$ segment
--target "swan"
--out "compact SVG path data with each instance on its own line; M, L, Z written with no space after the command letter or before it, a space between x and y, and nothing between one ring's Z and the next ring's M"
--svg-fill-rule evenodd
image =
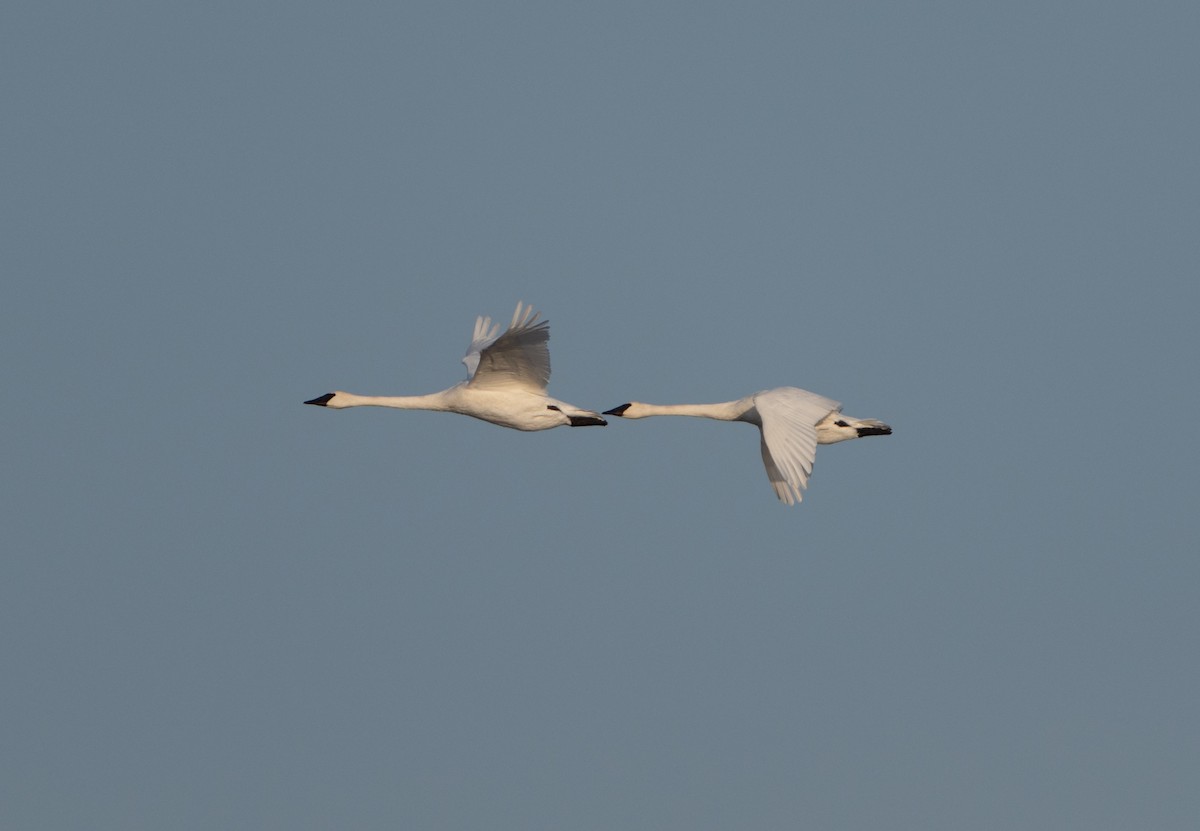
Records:
M504 333L498 335L499 324L493 325L490 317L477 317L471 342L463 361L468 371L468 379L440 392L414 396L365 396L336 390L303 403L337 409L361 406L376 406L403 409L455 412L517 430L536 431L567 425L576 427L608 424L600 413L583 409L550 397L546 393L550 374L548 321L538 322L539 313L518 301L512 321Z
M891 427L876 419L857 419L842 415L840 403L812 392L793 387L780 387L755 393L735 401L707 404L657 405L631 401L601 414L633 419L664 415L689 416L749 423L759 427L761 456L770 482L779 500L789 505L799 503L813 466L816 444L830 444L866 436L891 434Z

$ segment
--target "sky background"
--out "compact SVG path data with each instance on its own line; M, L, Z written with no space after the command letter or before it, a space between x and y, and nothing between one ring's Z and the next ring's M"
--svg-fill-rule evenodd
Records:
M0 588L0 824L11 829L789 829L1194 829L1200 812L1200 522L1196 487L1200 286L1200 7L1191 2L835 3L85 3L16 1L0 29L3 409ZM338 388L371 395L432 392L458 382L476 314L507 320L521 299L552 320L553 396L586 407L730 400L769 386L800 385L894 426L895 435L821 448L804 503L789 509L774 500L749 426L666 418L527 434L448 414L304 408L302 401Z

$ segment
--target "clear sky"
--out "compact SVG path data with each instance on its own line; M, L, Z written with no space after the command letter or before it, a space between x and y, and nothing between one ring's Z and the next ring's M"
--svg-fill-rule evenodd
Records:
M1200 287L1200 7L1193 2L835 3L65 3L9 2L0 43L4 393L0 621L0 825L14 829L595 829L1192 830L1200 813L1200 523L1196 488ZM895 435L821 448L804 504L782 507L765 481L753 428L682 418L525 434L450 414L303 407L323 392L426 393L457 382L476 314L507 320L521 299L552 320L553 395L585 407L729 400L769 386L800 385L894 426Z

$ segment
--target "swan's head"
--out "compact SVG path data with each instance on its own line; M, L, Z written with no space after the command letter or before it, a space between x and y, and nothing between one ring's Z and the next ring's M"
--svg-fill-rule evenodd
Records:
M816 426L819 444L829 444L847 440L876 435L889 435L893 432L890 426L876 419L858 419L844 416L839 413L834 413Z
M346 399L347 394L340 391L335 391L304 402L306 404L334 408L342 408L347 406L351 406Z
M636 402L630 402L618 406L603 412L602 415L611 415L624 418L635 419L645 417L650 414L644 412L642 403Z

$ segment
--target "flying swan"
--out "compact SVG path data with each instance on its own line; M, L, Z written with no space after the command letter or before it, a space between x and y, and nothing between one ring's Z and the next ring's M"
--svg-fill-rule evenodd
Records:
M602 414L634 419L663 415L689 416L749 423L759 427L761 454L768 478L778 498L789 505L800 502L812 468L817 444L829 444L866 436L891 434L891 427L876 419L858 419L841 415L841 403L793 386L760 391L737 401L708 404L656 405L637 402L625 403Z
M440 392L415 396L363 396L340 391L329 393L303 403L337 409L361 406L377 406L401 409L455 412L506 427L527 431L545 430L564 425L575 426L606 425L606 420L597 412L582 409L550 397L546 393L550 372L548 345L549 321L538 322L539 314L531 307L518 302L511 324L504 333L498 335L499 324L492 325L490 317L477 317L471 343L463 360L469 372L468 379Z

